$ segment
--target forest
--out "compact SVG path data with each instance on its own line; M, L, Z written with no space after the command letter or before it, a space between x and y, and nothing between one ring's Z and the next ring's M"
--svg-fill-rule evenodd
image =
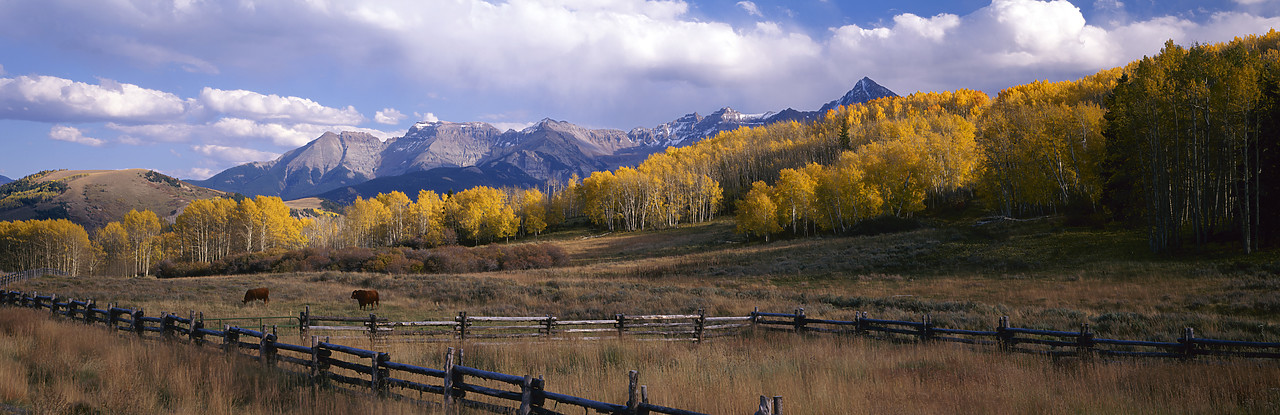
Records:
M980 91L923 92L834 109L813 123L788 122L724 132L691 145L655 154L637 166L599 172L536 189L499 189L481 186L446 195L423 190L413 199L400 191L355 201L340 212L312 211L298 216L277 197L196 200L167 225L155 213L134 211L92 233L66 220L0 221L0 269L59 268L75 274L149 275L157 262L210 263L238 254L295 250L398 247L418 249L460 244L477 245L514 238L535 238L549 228L584 220L607 232L661 229L710 220L726 212L734 215L739 233L767 241L770 237L847 233L866 220L976 211L1010 217L1068 215L1077 224L1145 229L1152 252L1175 252L1189 245L1228 243L1248 253L1273 243L1279 226L1263 213L1277 211L1280 115L1280 36L1275 31L1219 44L1184 47L1169 42L1158 54L1073 81L1028 83L1003 90L994 99Z

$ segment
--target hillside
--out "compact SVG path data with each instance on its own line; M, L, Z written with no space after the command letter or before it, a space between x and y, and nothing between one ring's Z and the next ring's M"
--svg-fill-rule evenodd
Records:
M0 187L0 220L20 220L65 218L91 229L102 227L108 222L118 220L132 209L153 211L163 218L173 217L193 200L229 195L224 192L198 187L146 169L129 169L125 170L67 170L40 172Z
M6 184L13 181L13 179L11 179L5 176L1 175L0 176L0 185Z

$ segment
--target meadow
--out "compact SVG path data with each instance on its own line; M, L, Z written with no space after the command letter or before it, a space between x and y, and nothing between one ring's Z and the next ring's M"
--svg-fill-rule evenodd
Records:
M143 307L147 313L201 311L208 317L295 316L305 307L324 315L368 315L348 298L352 289L373 288L382 293L382 306L373 312L394 320L449 318L458 313L507 316L554 314L563 318L603 318L618 313L682 313L705 309L709 315L745 315L752 310L789 312L798 306L820 318L851 318L855 311L867 311L871 317L916 319L928 313L940 327L991 329L1004 314L1020 327L1071 330L1089 322L1101 337L1170 341L1192 326L1200 337L1274 341L1280 338L1280 263L1273 252L1240 256L1224 245L1168 257L1149 254L1143 236L1129 231L1066 227L1057 219L1034 220L928 224L918 229L864 236L798 238L767 243L745 242L725 220L671 230L605 234L582 229L549 233L538 240L558 244L570 255L571 265L551 269L432 275L320 272L162 279L93 277L47 277L16 284L11 288ZM695 344L656 342L465 343L468 365L508 373L545 375L549 390L608 401L625 402L626 370L638 369L655 403L710 413L749 413L758 395L782 395L793 413L1135 413L1274 412L1280 409L1280 364L1271 361L1199 359L1193 362L1118 360L1088 364L944 344L898 344L865 339L760 332ZM402 362L441 368L444 344L392 343L375 346ZM271 287L271 303L240 304L245 288ZM23 406L24 399L5 397L4 402ZM374 346L354 339L357 348Z

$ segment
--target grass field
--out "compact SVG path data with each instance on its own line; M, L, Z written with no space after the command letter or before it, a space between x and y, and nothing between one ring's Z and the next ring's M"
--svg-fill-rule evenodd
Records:
M1062 227L1056 219L1019 222L953 223L905 232L869 236L801 238L767 243L746 242L732 232L732 222L720 221L672 230L606 234L577 230L548 233L539 239L560 244L573 258L570 266L552 269L453 275L393 275L331 272L211 277L168 280L108 278L40 278L12 288L144 307L148 313L202 311L209 317L295 316L307 305L315 314L364 315L348 297L353 288L377 288L383 305L376 313L394 320L448 318L463 310L473 315L555 315L565 318L603 318L618 313L683 313L705 308L710 315L744 315L753 309L787 312L804 306L810 316L848 319L857 311L868 311L872 317L917 319L927 312L939 326L989 330L1003 314L1022 327L1073 330L1086 321L1103 337L1168 341L1180 336L1182 327L1194 327L1199 337L1276 341L1280 338L1280 260L1273 250L1244 257L1229 246L1208 246L1172 257L1149 255L1142 235L1130 232ZM639 369L656 403L713 413L748 412L758 394L784 396L797 413L1028 413L1118 413L1277 412L1280 392L1277 362L1241 361L1172 362L1124 361L1087 365L940 345L878 344L864 339L755 337L718 339L704 345L587 343L560 342L535 347L467 345L469 359L479 367L509 373L545 374L550 390L622 403L626 370ZM395 360L439 367L444 345L396 344L389 351ZM271 287L271 304L240 305L245 288Z

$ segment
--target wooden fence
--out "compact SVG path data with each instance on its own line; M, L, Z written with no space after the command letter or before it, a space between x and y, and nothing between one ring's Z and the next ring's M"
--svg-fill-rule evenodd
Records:
M1079 331L1059 331L1012 327L1008 316L1001 317L993 331L953 329L935 326L928 315L917 321L886 320L868 318L865 313L858 313L853 321L829 320L808 318L802 307L791 313L753 312L754 322L764 328L803 333L807 332L872 336L890 340L926 342L936 341L995 346L1004 351L1038 354L1059 357L1075 357L1090 359L1097 356L1150 357L1189 359L1202 356L1238 357L1276 359L1280 358L1280 343L1221 340L1196 337L1193 328L1186 328L1175 342L1162 342L1098 338L1087 323L1081 325Z
M142 309L124 308L110 304L101 307L94 301L60 299L56 296L3 290L0 302L4 305L50 310L52 314L89 324L102 323L115 330L131 332L141 337L190 342L195 345L220 347L228 353L250 355L265 365L301 373L314 385L344 385L370 390L379 396L397 395L409 399L415 398L402 392L407 390L442 396L440 402L423 402L442 407L448 412L463 406L499 413L532 414L560 414L561 406L609 414L649 414L702 415L698 412L650 404L646 386L640 385L637 371L629 371L627 387L628 401L621 405L548 391L544 379L496 372L465 366L462 349L448 348L443 370L393 362L389 354L321 341L315 336L310 336L310 345L295 345L279 341L278 333L226 325L212 329L193 311L186 318L170 313L160 313L158 317L147 316ZM773 397L771 415L780 415L781 397ZM477 401L477 396L488 397Z
M0 286L6 286L9 284L33 278L49 275L65 276L68 274L61 270L53 268L41 268L30 270L10 273L0 276Z
M517 338L542 338L591 340L614 337L629 337L638 339L700 342L708 338L737 334L752 326L753 317L708 317L702 309L696 314L666 315L633 315L617 314L611 319L581 320L564 320L551 315L527 317L493 316L473 316L464 311L451 320L393 322L374 314L364 317L320 316L312 315L308 306L298 317L298 326L303 336L310 334L330 334L340 338L343 333L357 334L378 340L399 339L431 341L448 341L474 339Z

